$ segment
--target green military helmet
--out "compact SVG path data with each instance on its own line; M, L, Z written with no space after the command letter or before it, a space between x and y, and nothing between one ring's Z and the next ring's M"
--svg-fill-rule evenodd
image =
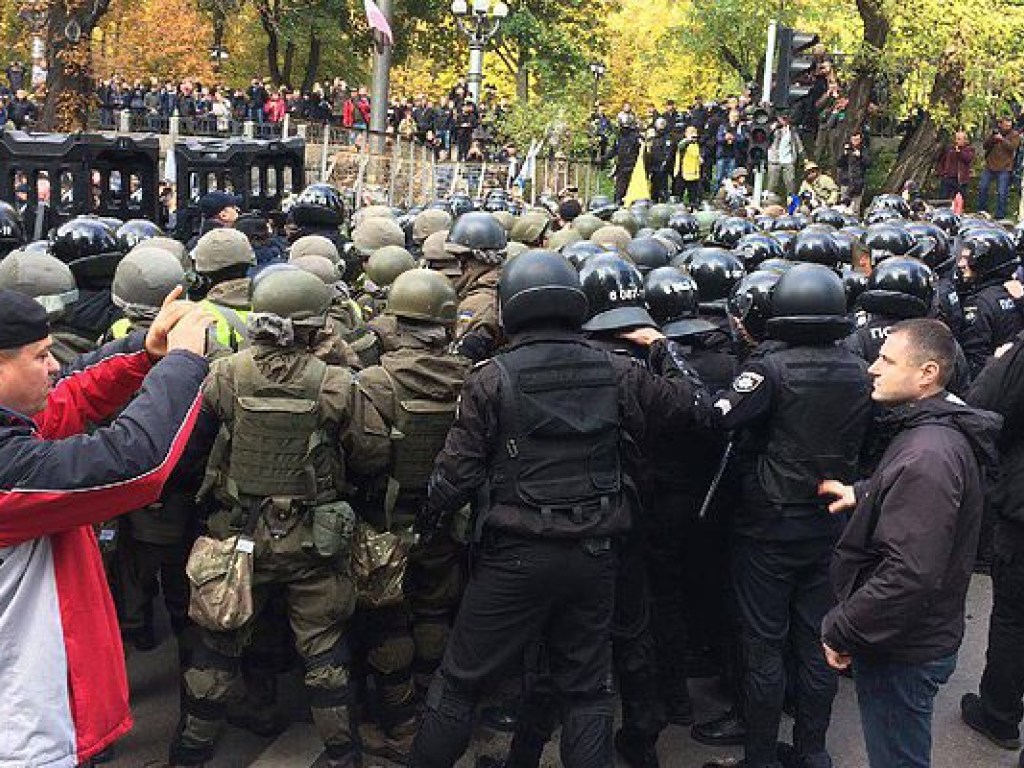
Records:
M456 320L458 300L457 295L448 278L438 272L427 269L414 269L402 273L394 281L388 295L385 312L392 315L402 318L446 325L454 324Z
M605 226L605 222L594 214L590 213L584 213L573 220L572 228L578 231L583 239L589 239L596 231Z
M405 234L400 225L393 218L373 217L363 221L353 230L352 235L353 246L361 256L368 257L375 251L388 245L405 246Z
M186 273L194 268L190 255L182 242L166 236L156 236L141 242L136 247L153 247L160 248L172 254L179 262Z
M552 250L558 250L565 246L573 243L582 241L584 239L576 229L566 226L552 234L548 240L548 248Z
M45 309L50 320L59 319L70 305L78 300L78 292L75 278L70 268L59 259L44 252L35 251L13 250L0 263L0 288L13 290L36 299Z
M361 208L354 212L352 217L353 223L357 227L374 218L381 218L393 220L395 219L394 211L390 207L383 205L372 205Z
M295 324L313 327L323 327L332 299L332 292L320 277L291 265L282 265L277 269L264 270L254 278L251 299L253 313L271 315L290 320Z
M628 231L630 237L635 236L640 227L640 224L637 218L631 211L623 209L619 209L612 214L609 223L623 228Z
M248 238L240 231L229 228L217 228L206 233L198 241L191 254L197 273L209 275L234 266L256 266L255 254Z
M327 285L332 286L341 281L342 277L338 267L327 257L315 255L308 255L290 258L289 264L318 277Z
M163 248L151 247L139 244L117 266L112 282L111 293L113 302L129 316L140 310L158 310L169 293L176 287L184 285L185 273L177 259Z
M602 227L591 235L590 240L600 245L609 247L618 251L624 253L632 237L629 231L623 227L609 224Z
M510 234L517 220L516 216L507 210L492 211L491 214L505 230L505 231Z
M703 208L694 212L694 216L697 220L702 238L706 238L710 233L713 226L717 220L723 216L723 212L712 209Z
M430 235L424 242L422 248L424 260L430 269L448 277L457 277L462 274L461 265L457 257L447 252L445 245L447 241L448 231L444 230Z
M546 232L551 222L550 217L545 213L538 211L532 211L523 215L515 222L509 235L510 240L533 246L539 245L543 240Z
M416 267L415 259L406 249L400 246L386 246L375 251L368 259L365 266L365 273L367 278L379 287L386 287L391 285L399 275Z
M673 206L665 203L660 203L652 206L648 213L648 226L655 230L667 226L669 221L675 210Z
M414 243L421 244L431 235L437 232L450 229L452 222L452 217L447 211L440 209L426 209L416 215L412 227L412 239Z
M530 246L520 242L514 241L510 241L506 248L506 261L510 260L532 248Z
M343 261L335 243L327 237L320 235L305 235L295 240L290 246L288 252L290 261L296 258L311 255L321 256L327 258L337 265Z

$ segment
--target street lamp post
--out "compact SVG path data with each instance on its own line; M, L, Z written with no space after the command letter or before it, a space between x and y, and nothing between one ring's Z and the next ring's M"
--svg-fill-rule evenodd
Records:
M465 0L453 0L451 9L459 29L468 38L470 51L469 68L467 82L469 92L475 104L480 102L483 74L483 63L484 51L488 43L497 33L501 23L508 15L509 9L504 0L497 0L492 4L491 0L471 0L471 5Z
M592 61L589 66L594 79L592 107L595 107L598 100L599 92L599 87L600 81L603 77L605 75L606 69L605 65L599 61Z

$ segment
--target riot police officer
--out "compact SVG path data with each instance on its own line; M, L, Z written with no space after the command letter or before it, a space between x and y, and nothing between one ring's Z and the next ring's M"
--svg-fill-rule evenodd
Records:
M955 275L964 311L965 326L958 340L967 358L972 377L976 377L996 348L1013 339L1024 327L1024 317L1015 297L1008 291L1007 284L1015 285L1018 296L1024 296L1019 283L1010 280L1019 265L1019 259L1009 234L999 229L987 227L970 231L963 236L957 256L957 266Z
M217 433L200 495L212 494L216 509L207 520L206 552L216 552L216 541L246 541L253 556L252 615L239 626L225 627L205 616L201 646L196 649L186 674L182 721L169 751L172 765L200 765L211 758L219 726L240 679L240 656L250 643L260 613L276 586L282 590L297 649L305 664L304 681L315 726L326 746L328 765L337 768L359 765L358 737L354 730L345 628L355 606L355 590L346 563L355 517L341 496L346 471L362 477L378 474L389 449L385 425L374 408L354 408L352 375L347 369L326 365L307 351L324 325L332 295L320 279L297 268L282 267L262 275L253 286L251 325L252 347L214 362L204 392L205 432ZM193 571L194 550L189 567L193 585L207 577ZM197 617L197 598L194 593L191 614Z
M406 762L415 731L413 673L427 680L439 664L463 584L463 548L447 535L439 535L429 543L408 544L411 525L426 496L429 476L453 420L458 396L469 367L467 359L447 352L456 318L457 297L449 282L439 273L419 269L404 272L393 281L384 312L396 325L378 365L362 370L357 377L358 391L381 413L391 432L387 471L368 481L353 505L379 551L391 576L383 580L391 587L385 594L371 595L357 611L359 633L378 696L377 719L383 733L380 744L366 742L366 750ZM406 573L404 595L401 574Z
M525 645L540 637L549 651L551 679L562 706L562 755L565 766L611 766L613 702L608 685L611 664L609 640L616 578L616 539L627 531L636 508L621 447L626 436L637 442L652 430L684 428L705 417L705 393L672 344L651 328L626 333L627 340L649 344L650 373L622 356L610 355L585 343L578 332L588 307L575 270L556 253L532 251L510 262L500 285L501 318L511 345L468 376L458 414L430 481L426 517L457 510L488 487L488 500L477 508L474 528L480 549L441 668L431 688L410 764L417 768L454 765L469 744L473 708L488 677L521 655Z
M767 323L768 333L779 342L757 349L745 362L730 388L719 395L715 405L722 428L743 431L738 446L737 466L742 496L733 518L733 584L742 621L746 666L746 719L745 764L751 768L776 768L781 764L776 745L785 689L784 656L789 646L797 661L793 764L825 768L832 765L824 743L837 684L820 651L820 623L833 601L827 573L832 549L843 523L830 515L816 494L820 480L836 473L852 481L856 476L858 455L871 418L870 387L866 362L835 343L851 331L842 279L832 270L817 264L799 264L782 274L772 293L773 316Z
M497 314L497 285L508 242L506 232L491 214L483 212L469 212L460 217L449 231L444 250L458 259L462 269L454 283L459 299L455 341L459 352L475 362L490 356L497 347L500 337Z

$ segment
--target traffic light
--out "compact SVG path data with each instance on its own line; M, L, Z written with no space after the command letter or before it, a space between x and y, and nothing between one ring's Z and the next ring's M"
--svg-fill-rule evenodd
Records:
M764 106L756 107L751 116L751 124L747 163L749 169L753 171L762 170L767 167L767 159L768 149L771 143L771 127L772 115L770 110Z
M806 96L810 90L809 76L814 70L816 63L810 51L821 40L817 34L802 32L789 27L780 26L778 30L778 54L775 79L770 102L778 109L788 109L797 101Z

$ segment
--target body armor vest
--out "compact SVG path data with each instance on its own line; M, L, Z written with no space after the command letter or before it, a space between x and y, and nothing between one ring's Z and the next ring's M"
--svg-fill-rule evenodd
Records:
M395 491L403 496L424 496L436 457L444 446L447 435L455 417L456 401L440 401L423 398L402 385L388 368L388 361L386 357L381 360L381 367L386 372L391 383L395 398L395 420L391 430L391 449L390 478L397 487Z
M251 349L235 357L235 385L234 420L227 435L224 427L211 453L210 466L216 471L219 490L235 503L245 500L269 498L310 504L335 498L343 482L343 473L325 439L320 422L319 397L328 366L321 361L311 357L298 381L280 383L269 380L258 370Z
M765 366L774 369L773 383L776 388L776 396L765 447L758 457L757 477L770 502L784 511L822 507L817 488L822 479L837 479L847 484L856 479L859 453L870 421L871 406L869 377L866 372L866 364L851 352L835 347L798 347L778 351L763 358Z
M493 502L536 509L548 521L554 513L569 515L576 523L606 511L622 491L620 420L616 376L609 354L578 342L537 341L514 347L494 358L503 379L498 446L492 465L491 488Z

